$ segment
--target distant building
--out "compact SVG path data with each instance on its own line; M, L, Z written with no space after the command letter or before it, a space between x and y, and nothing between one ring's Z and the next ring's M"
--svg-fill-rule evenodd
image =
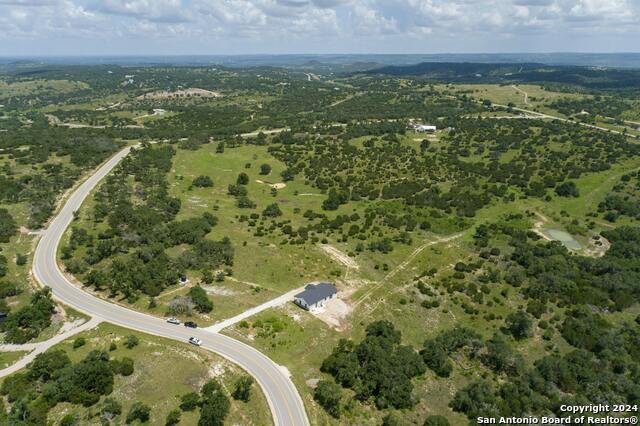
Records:
M418 124L414 126L414 130L417 132L422 133L432 132L436 132L437 128L436 126L430 125Z
M321 282L319 283L311 283L306 285L304 291L294 296L294 303L306 310L313 310L324 306L325 302L335 297L337 293L337 289L333 284Z

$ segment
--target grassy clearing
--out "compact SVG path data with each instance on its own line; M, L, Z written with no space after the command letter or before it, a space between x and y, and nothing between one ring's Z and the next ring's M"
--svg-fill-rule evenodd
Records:
M82 89L86 89L90 87L85 83L75 81L63 80L39 80L23 81L12 83L0 80L0 98L4 98L30 95L46 93L67 93Z
M573 93L557 92L546 90L540 86L527 84L514 86L527 93L527 103L524 102L524 94L510 85L477 84L462 84L454 86L457 92L471 91L469 94L475 98L480 99L488 99L495 103L501 104L505 105L511 103L518 107L528 109L532 109L539 107L544 111L543 105L553 102L562 98L579 99L585 98L585 95Z
M0 352L0 369L6 368L12 365L24 356L29 353L26 351L13 351L9 352Z

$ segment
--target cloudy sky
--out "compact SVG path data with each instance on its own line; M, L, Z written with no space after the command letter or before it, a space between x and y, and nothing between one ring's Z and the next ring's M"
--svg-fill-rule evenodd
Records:
M0 55L87 55L313 53L421 53L538 52L575 51L584 52L640 52L640 0L0 0Z

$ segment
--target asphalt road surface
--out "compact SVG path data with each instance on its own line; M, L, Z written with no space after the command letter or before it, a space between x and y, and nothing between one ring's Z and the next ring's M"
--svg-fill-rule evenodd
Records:
M51 288L55 297L62 302L89 315L117 325L147 333L186 342L189 337L194 336L202 340L202 347L217 353L244 368L260 385L267 399L276 425L308 425L309 423L302 401L295 387L285 371L262 353L245 344L226 336L202 329L189 329L181 325L171 325L161 319L125 308L93 296L71 283L61 271L57 263L56 254L62 235L73 219L73 212L78 210L90 192L129 152L128 148L121 151L104 164L90 177L76 189L42 235L35 252L33 263L33 271L36 278L41 284Z

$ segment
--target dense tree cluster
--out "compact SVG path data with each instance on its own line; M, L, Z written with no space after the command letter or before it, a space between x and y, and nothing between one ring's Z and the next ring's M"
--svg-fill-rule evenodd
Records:
M357 398L363 401L372 400L378 408L385 408L389 407L402 408L410 407L416 402L412 396L413 386L411 379L424 373L425 367L421 357L412 347L401 345L401 334L389 321L377 321L367 326L365 339L358 343L343 339L328 358L324 360L321 370L332 375L338 383L354 391ZM333 407L335 403L324 402Z
M640 288L637 284L640 279L639 259L640 251L640 227L623 227L601 233L611 243L611 247L603 257L595 258L572 256L560 243L554 242L542 245L528 242L525 235L519 234L513 237L514 251L511 257L517 266L529 280L529 284L523 291L528 297L546 301L555 301L566 305L585 304L616 310L621 310L640 300Z
M35 292L32 296L29 304L15 311L10 312L5 321L0 324L0 328L5 334L5 341L18 344L23 344L36 337L46 328L51 324L51 317L55 310L55 304L52 299L50 289L46 288ZM2 287L7 291L7 295L14 295L18 293L20 289L10 283L4 283Z
M637 170L633 172L623 175L611 191L598 206L598 212L603 214L604 219L614 223L620 216L625 216L636 219L640 218L640 174Z
M3 148L2 154L5 160L0 175L0 203L24 203L28 204L29 221L25 225L31 228L39 228L52 214L58 196L78 179L82 172L99 164L123 145L112 138L85 131L75 132L50 126L43 114L31 113L30 119L33 123L29 126L22 126L11 132L0 132L0 144ZM31 166L30 169L19 169L11 164L18 166Z
M11 237L15 235L18 229L17 225L14 219L7 209L0 209L0 243L8 243Z
M637 324L626 323L618 327L613 327L601 318L589 318L595 314L581 309L569 316L563 327L563 334L573 344L579 347L563 355L548 355L537 361L533 367L525 370L520 374L511 375L507 380L496 385L486 380L475 381L457 393L451 403L453 409L464 413L470 418L500 416L546 415L555 414L561 417L560 406L575 401L607 401L634 405L640 403L638 397L640 390L637 342L640 331ZM590 331L588 325L596 325L597 329ZM589 320L587 324L580 323Z
M630 103L616 97L608 97L597 96L592 99L588 98L577 99L567 98L563 98L553 102L548 106L568 116L579 114L587 114L598 115L606 117L619 117L627 111L634 107Z
M119 360L111 359L106 351L91 351L81 362L73 363L63 350L53 350L38 355L27 367L25 371L18 372L3 381L0 391L12 405L8 415L9 424L19 424L42 425L47 424L47 413L58 404L65 402L89 407L97 404L101 397L113 393L114 375L129 375L133 373L133 360L126 358ZM112 414L119 414L118 407L113 407Z

